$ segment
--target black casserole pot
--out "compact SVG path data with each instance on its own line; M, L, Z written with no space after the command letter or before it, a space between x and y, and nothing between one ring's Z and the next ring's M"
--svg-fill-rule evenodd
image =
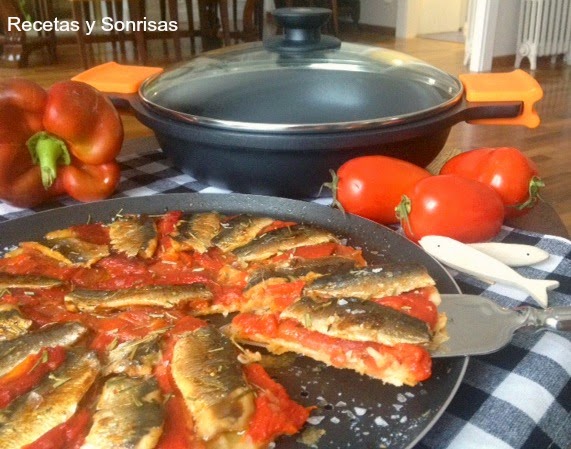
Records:
M407 160L421 166L429 164L442 149L452 126L462 120L537 126L539 121L532 104L541 98L542 90L532 77L519 70L506 74L461 75L461 80L410 56L378 47L344 43L333 37L320 35L320 29L329 17L330 10L316 8L283 8L275 11L274 15L284 34L260 42L238 45L208 52L179 65L151 76L143 68L119 66L112 63L92 69L74 78L111 93L118 105L126 100L138 119L153 130L162 149L178 168L205 183L243 193L257 193L288 197L311 197L317 195L322 184L330 179L329 169L336 169L347 160L362 155L383 154ZM140 70L144 80L136 80Z

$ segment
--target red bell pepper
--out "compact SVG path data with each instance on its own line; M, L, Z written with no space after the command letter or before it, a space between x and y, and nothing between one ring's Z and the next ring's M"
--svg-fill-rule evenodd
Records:
M21 79L0 80L0 199L19 207L32 207L58 195L66 194L80 201L91 201L106 198L112 194L120 180L120 169L115 159L121 149L124 134L121 119L111 102L101 93L87 84L73 81L56 82L47 92L34 82Z

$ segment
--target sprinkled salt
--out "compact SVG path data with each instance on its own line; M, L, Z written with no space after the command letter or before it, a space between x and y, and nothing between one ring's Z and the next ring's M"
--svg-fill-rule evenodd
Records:
M308 423L314 425L318 425L322 422L325 417L323 416L310 416L307 420Z
M388 425L388 423L382 418L383 417L377 416L374 421L376 425L384 427L387 427Z
M342 410L341 414L342 413L343 413L347 415L350 419L355 419L356 417L354 413L352 411L348 410Z
M366 412L367 410L365 408L359 407L355 407L354 409L357 416L363 416Z
M330 419L330 420L333 424L337 424L340 423L340 419L337 417L335 416Z

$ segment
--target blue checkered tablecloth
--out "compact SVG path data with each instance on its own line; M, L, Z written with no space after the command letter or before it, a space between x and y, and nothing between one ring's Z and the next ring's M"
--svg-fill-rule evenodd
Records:
M571 335L567 334L521 331L516 334L511 344L494 355L471 357L465 377L456 395L438 422L414 449L571 449ZM120 159L123 179L114 198L150 195L158 193L199 192L228 192L202 184L173 168L160 151L124 156ZM550 306L571 305L571 242L566 239L504 227L495 241L529 244L542 248L550 254L550 259L534 266L517 269L526 277L556 279L561 286L548 294ZM496 284L492 285L468 276L452 272L463 292L490 297L502 305L513 307L526 303L536 305L533 300L517 289ZM19 209L0 202L0 222L48 209L77 203L70 199L64 198L34 209ZM318 202L326 203L331 200L323 199Z

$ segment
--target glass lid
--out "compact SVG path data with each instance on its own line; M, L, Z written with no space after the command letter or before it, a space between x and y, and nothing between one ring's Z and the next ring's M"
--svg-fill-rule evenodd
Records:
M259 42L237 45L205 53L147 80L141 87L139 94L146 105L155 111L175 119L218 128L248 131L279 132L315 132L366 129L393 125L419 119L441 112L457 103L463 94L463 87L459 80L443 71L405 54L373 46L344 43L331 36L322 36L319 30L329 17L330 11L322 8L284 8L273 11L277 21L284 29L284 34Z

